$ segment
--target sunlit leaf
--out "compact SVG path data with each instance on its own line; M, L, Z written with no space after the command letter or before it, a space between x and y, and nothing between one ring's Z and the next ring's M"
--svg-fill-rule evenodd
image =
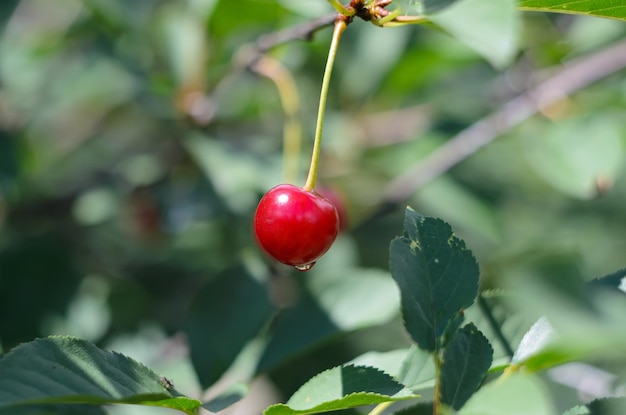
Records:
M284 404L279 404L271 406L265 411L263 415L290 415L319 413L361 406L419 398L413 393L388 375L374 368L368 367L347 365L333 368L319 374L312 378L304 385Z
M534 354L538 353L543 348L554 338L555 334L554 330L552 326L545 317L542 317L533 325L523 337L513 357L512 362L517 363L525 360Z
M399 297L397 288L388 272L380 270L353 268L349 270L336 270L327 272L323 275L317 275L309 281L312 293L336 325L346 331L386 323L399 314ZM367 307L362 306L367 303Z
M497 68L503 67L510 63L517 53L520 33L520 20L516 0L465 0L456 3L440 12L429 16L431 20L461 42L475 50Z
M199 401L178 395L174 389L171 382L139 363L121 354L105 351L86 341L70 337L55 336L20 345L12 350L0 360L0 410L8 411L17 406L32 404L84 404L101 405L119 403L130 403L164 407L176 409L191 415L201 405Z
M357 366L366 366L378 369L390 375L395 378L401 383L406 386L410 386L397 377L401 370L408 353L414 348L410 349L402 349L385 352L370 351L351 360L349 364Z
M504 414L511 415L555 415L554 405L549 398L546 388L539 379L533 376L516 374L504 379L493 382L482 387L477 393L473 395L462 409L457 412L458 415L500 415Z
M428 353L414 346L409 351L402 363L402 366L397 378L401 383L414 390L424 387L433 387L436 373L435 366L431 355Z
M563 415L590 415L589 409L585 406L580 406L580 405L570 409L563 413Z
M440 11L460 0L397 0L393 2L404 14L419 15L428 15Z
M537 174L557 190L569 195L583 199L589 199L597 196L601 190L601 186L605 183L610 185L621 170L626 154L625 147L621 139L623 122L620 114L609 113L591 118L579 117L560 121L559 128L545 129L547 122L538 122L527 127L523 145L529 163ZM546 131L542 134L538 131Z
M619 0L524 0L519 0L519 6L522 10L579 14L626 20L626 4Z
M270 339L259 363L258 370L265 371L284 361L314 348L324 341L348 332L386 323L399 314L399 298L397 288L387 272L374 269L353 269L331 269L311 276L298 302L291 307L281 310L272 325L270 333Z

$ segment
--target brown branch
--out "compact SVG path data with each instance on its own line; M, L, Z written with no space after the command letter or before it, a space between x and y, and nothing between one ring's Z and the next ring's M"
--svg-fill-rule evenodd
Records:
M288 28L274 33L263 36L256 42L255 48L258 53L265 53L274 47L282 44L297 40L306 41L310 41L315 33L319 30L332 25L337 16L337 13L332 13L302 25L291 28Z
M537 85L523 94L509 101L496 111L471 125L441 146L425 159L417 163L407 171L393 180L388 186L383 196L383 204L385 211L391 207L405 202L418 189L422 187L510 129L558 101L598 80L610 75L626 67L626 41L621 41L604 49L577 59L567 64L561 71Z
M252 66L258 59L277 46L294 41L310 41L316 32L327 27L332 26L338 15L337 13L332 13L301 25L284 29L279 31L262 36L256 42L242 46L235 61L236 66L248 68Z
M306 41L311 40L316 32L333 24L339 14L333 13L301 25L285 29L260 37L256 41L242 45L235 54L232 60L230 69L214 86L211 94L198 93L184 97L188 100L183 102L183 111L194 124L200 127L205 127L212 123L216 114L217 103L223 95L227 93L240 74L250 69L254 70L254 65L273 48L286 43L299 40Z

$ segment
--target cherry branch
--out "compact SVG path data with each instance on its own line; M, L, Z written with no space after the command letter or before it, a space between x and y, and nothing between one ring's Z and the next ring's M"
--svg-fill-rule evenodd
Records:
M332 13L301 25L288 28L262 36L255 43L242 46L239 53L241 56L236 61L246 67L250 67L262 56L277 46L295 41L310 41L316 32L327 27L332 26L337 16L337 13Z
M186 103L185 110L195 125L205 127L212 123L216 115L217 102L219 102L221 97L227 95L232 85L242 73L248 70L255 71L257 63L272 49L283 44L298 40L310 41L316 32L332 25L337 17L338 13L332 13L301 25L288 28L262 36L253 42L242 45L235 54L229 70L215 85L209 96L196 94L191 102Z
M420 161L389 183L383 196L382 203L385 211L392 206L403 203L416 191L507 131L541 111L569 95L585 87L626 67L626 41L621 41L602 50L574 60L557 73L519 96L506 103L496 111L474 123L441 146L425 159Z

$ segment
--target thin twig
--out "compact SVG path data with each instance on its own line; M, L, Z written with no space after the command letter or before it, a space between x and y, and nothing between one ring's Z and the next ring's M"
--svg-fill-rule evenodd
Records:
M407 171L393 180L388 186L382 200L384 206L403 204L417 190L448 170L499 136L552 104L600 79L608 76L626 67L626 41L621 41L602 50L574 60L565 66L561 71L519 96L504 104L501 108L462 131L440 147L425 159L417 163Z
M337 13L333 13L301 25L288 28L260 37L256 41L242 45L235 54L230 69L215 85L210 96L205 97L211 108L215 107L224 94L228 94L232 85L242 73L249 69L253 69L254 65L265 55L272 49L280 45L294 41L300 40L305 41L311 40L314 34L321 29L331 26L337 16ZM206 127L214 120L215 112L205 113L201 119L201 125Z
M257 41L252 44L245 45L240 49L245 56L235 60L239 63L243 63L247 67L251 66L260 57L272 49L283 44L295 41L310 41L315 33L320 30L327 27L332 26L337 16L337 13L332 13L301 25L288 28L262 36Z
M510 343L502 331L501 327L499 323L493 314L491 307L483 295L479 293L477 298L479 307L480 309L487 319L489 325L495 333L496 337L504 349L510 359L512 359L514 355L514 351Z

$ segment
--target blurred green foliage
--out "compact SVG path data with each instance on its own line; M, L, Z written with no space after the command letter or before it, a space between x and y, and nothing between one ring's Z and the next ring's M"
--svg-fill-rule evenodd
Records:
M195 0L126 2L122 0L5 0L0 10L0 340L5 352L19 343L53 333L73 334L107 347L117 347L158 368L179 367L181 383L197 388L181 336L186 330L191 340L228 334L216 332L229 308L256 313L245 333L261 330L258 344L236 336L214 343L227 358L219 370L197 367L203 388L213 383L236 356L237 380L247 380L258 372L270 373L279 396L287 396L314 374L368 351L387 351L409 346L398 319L397 293L388 287L388 242L400 232L405 202L421 213L446 219L474 252L481 267L483 288L523 287L532 292L532 281L590 279L624 267L626 247L626 116L626 80L623 70L559 101L469 157L383 214L378 211L389 182L464 128L471 125L570 60L601 49L626 36L623 22L567 15L522 14L514 36L519 47L504 46L495 65L514 60L506 69L496 69L462 42L429 27L377 28L356 20L342 39L330 92L320 179L345 197L351 225L323 260L306 275L274 265L260 255L249 229L259 195L282 180L282 131L284 116L275 85L239 64L261 36L304 23L333 11L323 0ZM331 32L322 29L310 42L292 41L272 49L270 55L284 64L296 79L301 105L300 120L305 131L301 164L301 185L311 147L319 87ZM515 343L532 321L533 309L505 325ZM203 328L198 318L216 312L215 325ZM509 307L498 302L496 311L508 316ZM192 358L206 359L192 344ZM245 275L229 278L244 263Z

